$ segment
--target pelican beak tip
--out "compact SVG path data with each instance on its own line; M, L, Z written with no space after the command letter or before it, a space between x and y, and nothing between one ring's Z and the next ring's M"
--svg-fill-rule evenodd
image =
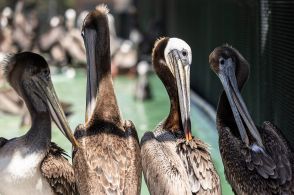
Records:
M192 140L192 138L193 140L192 135L190 131L189 132L185 134L186 141L188 142Z

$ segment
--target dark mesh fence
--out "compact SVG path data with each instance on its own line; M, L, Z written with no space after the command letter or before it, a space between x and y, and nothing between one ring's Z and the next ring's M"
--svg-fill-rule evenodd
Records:
M208 63L208 54L217 46L227 43L238 49L251 64L251 72L249 80L243 91L243 95L248 106L250 112L256 123L259 124L266 120L272 121L280 128L294 147L294 1L262 0L246 0L242 1L238 0L152 0L143 0L138 2L139 8L139 12L144 19L161 20L165 21L165 30L169 36L177 36L187 41L192 48L193 58L191 81L192 88L214 106L217 105L219 95L222 89L220 82L217 77L210 69ZM146 30L148 24L142 20L140 24Z

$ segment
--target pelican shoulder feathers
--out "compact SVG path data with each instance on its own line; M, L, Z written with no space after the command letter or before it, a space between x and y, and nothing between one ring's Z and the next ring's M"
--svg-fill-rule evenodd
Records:
M41 170L42 174L48 181L50 185L54 190L57 194L64 195L64 194L71 195L77 195L78 193L77 189L76 188L74 172L70 164L66 158L65 159L66 154L64 150L56 145L55 143L51 142L49 150L41 165Z

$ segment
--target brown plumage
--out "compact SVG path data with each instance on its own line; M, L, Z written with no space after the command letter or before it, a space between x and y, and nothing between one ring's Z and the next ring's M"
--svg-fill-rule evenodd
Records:
M225 90L221 95L218 105L217 112L217 128L219 132L219 140L220 150L227 178L233 189L236 194L294 194L293 173L294 164L293 154L287 142L280 131L270 122L264 122L262 126L256 128L241 97L239 92L245 84L249 74L249 64L237 50L229 46L225 45L217 48L209 55L209 62L211 67L220 78Z
M150 194L170 195L187 194L221 194L220 181L219 177L216 172L209 153L207 145L197 138L193 138L189 137L190 129L190 120L189 112L190 108L189 95L189 75L188 70L186 73L179 76L177 72L181 72L181 66L185 68L191 64L191 51L189 46L182 40L175 38L162 38L155 43L152 56L154 68L157 74L165 86L169 96L171 105L169 116L161 122L153 132L146 132L141 141L141 151L143 172ZM178 83L186 83L186 85L182 85ZM181 103L187 101L186 105ZM182 61L174 64L178 60ZM186 109L181 108L186 106Z
M53 189L54 192L59 195L77 195L78 193L75 182L75 177L73 169L71 165L65 157L66 156L67 156L64 150L56 145L55 143L51 142L49 150L42 163L41 164L41 170L42 174L48 181L48 182Z
M37 54L29 52L24 52L8 56L5 60L0 63L3 67L5 76L7 80L16 92L24 101L29 111L32 121L32 125L29 131L25 135L8 140L4 138L0 138L0 174L2 178L0 185L0 192L2 195L9 194L41 194L46 195L59 194L70 195L77 194L73 169L64 156L64 151L55 144L51 142L51 119L53 119L58 127L71 142L76 146L76 141L73 136L64 115L53 87L50 76L50 71L47 63L44 58Z
M94 11L90 12L85 19L82 32L85 44L87 55L88 74L87 87L87 106L86 123L77 127L75 132L75 136L80 143L80 147L74 150L73 157L73 164L76 176L78 189L81 194L128 194L133 195L140 194L141 182L141 163L139 142L136 130L132 122L121 118L114 91L111 76L109 32L107 18L108 9L104 6L100 6Z

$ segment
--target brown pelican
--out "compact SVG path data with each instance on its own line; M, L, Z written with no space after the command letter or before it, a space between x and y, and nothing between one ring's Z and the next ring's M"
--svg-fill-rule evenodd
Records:
M13 25L12 27L13 12L11 8L9 7L5 7L2 12L0 16L0 58L4 53L11 52L15 52L16 50L16 49L13 42Z
M38 35L39 22L36 10L34 9L30 10L27 16L24 13L25 1L23 0L18 0L15 6L15 11L13 19L13 41L16 45L19 51L20 50L21 51L32 50L36 41L36 39Z
M139 62L137 66L137 79L135 91L135 99L140 101L144 101L152 99L152 96L150 82L148 76L149 78L149 63L146 61L143 60Z
M76 11L72 9L68 9L65 13L65 14L66 36L61 38L60 42L66 53L70 59L72 63L75 62L75 64L81 64L85 65L86 63L86 58L85 49L83 44L83 40L80 34L80 29L79 29L75 27L76 15Z
M51 81L49 68L47 62L40 55L29 52L24 52L7 57L6 61L1 64L4 68L6 79L18 94L25 102L30 112L32 120L32 125L29 131L25 135L8 140L4 138L0 137L0 173L1 177L0 188L0 194L4 195L9 194L44 194L48 195L59 194L76 194L75 181L73 169L64 156L64 151L55 144L51 142L51 116L59 128L74 145L78 145L73 136L60 106Z
M77 127L75 132L75 136L79 143L80 147L74 151L73 158L73 164L77 181L77 187L80 194L140 194L141 180L141 164L139 143L137 133L132 122L128 120L122 120L114 92L111 75L110 45L109 36L109 31L107 17L108 9L104 6L99 6L97 9L89 13L85 19L82 31L87 55L87 77L87 95L86 118L86 123Z
M209 57L209 62L213 71L217 74L223 84L224 90L220 97L217 110L217 126L219 133L219 138L220 150L225 169L226 176L233 189L236 194L294 194L293 176L293 155L286 141L279 130L271 122L264 122L262 127L257 127L254 123L241 96L240 91L244 85L249 75L249 64L237 50L229 46L225 45L226 46L216 47Z
M52 60L54 64L63 66L69 64L68 61L73 65L81 65L79 64L85 65L86 61L85 49L83 45L83 41L80 35L80 30L74 27L75 22L76 13L73 9L68 9L65 13L65 18L61 17L63 16L55 16L51 18L50 23L50 27L49 31L40 36L39 41L39 46L42 52L49 53ZM65 19L65 27L64 24L64 20Z
M66 64L66 52L61 43L60 42L65 36L66 38L66 33L65 29L63 25L63 18L60 16L55 16L50 19L50 26L49 31L42 34L39 38L39 49L44 53L49 53L52 60L53 64L59 64L57 65Z
M188 44L182 40L177 38L161 38L155 44L153 50L152 59L155 71L164 84L170 99L171 106L169 115L156 128L154 132L146 132L141 141L141 152L143 172L150 194L172 194L176 195L181 194L221 194L220 181L214 167L206 144L191 135L190 108L190 66L192 58L191 50Z

